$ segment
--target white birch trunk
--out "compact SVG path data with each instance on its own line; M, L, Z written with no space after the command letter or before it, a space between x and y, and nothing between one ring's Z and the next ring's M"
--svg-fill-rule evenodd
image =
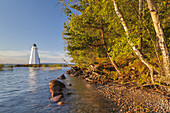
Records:
M116 4L115 0L112 0L114 4L115 11L121 22L123 27L124 27L125 32L128 39L128 42L132 48L135 53L144 64L149 68L150 72L151 79L152 83L154 83L153 72L152 66L148 63L146 62L144 58L140 52L134 45L131 41L130 43L129 37L129 33L128 28L125 21L124 20L124 19L118 8L117 4Z
M163 59L163 63L164 73L166 77L166 78L170 79L170 59L168 50L165 39L164 33L162 28L161 25L159 18L159 17L155 4L153 0L147 0L149 11L150 9L150 12L153 22L156 33L156 35L158 39L159 45L162 53Z

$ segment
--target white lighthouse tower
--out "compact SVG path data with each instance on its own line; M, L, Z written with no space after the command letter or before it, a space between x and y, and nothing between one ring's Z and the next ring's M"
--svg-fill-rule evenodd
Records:
M37 44L33 44L31 50L30 59L29 60L29 64L40 64L40 59L38 53L38 49L36 45Z

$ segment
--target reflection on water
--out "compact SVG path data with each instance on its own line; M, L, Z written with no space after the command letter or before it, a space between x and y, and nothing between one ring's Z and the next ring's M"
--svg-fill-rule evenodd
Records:
M29 73L28 77L29 77L28 81L30 86L30 90L32 91L36 91L35 90L37 87L36 80L37 82L37 72L39 69L40 68L29 67Z

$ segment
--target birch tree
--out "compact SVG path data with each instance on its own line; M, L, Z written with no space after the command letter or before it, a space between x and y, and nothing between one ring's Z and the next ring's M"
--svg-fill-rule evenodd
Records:
M129 31L126 23L124 19L122 14L121 14L119 9L115 0L112 0L114 4L115 11L120 20L126 34L128 41L129 44L132 48L135 53L139 58L141 61L142 62L148 67L150 71L150 74L151 78L153 84L154 82L153 73L153 69L151 65L146 61L145 60L143 56L140 52L129 39Z
M162 28L161 23L159 19L158 11L157 10L155 4L153 0L147 0L149 11L150 9L150 12L154 26L157 38L158 38L158 42L162 53L163 58L163 62L164 74L166 75L166 79L167 77L169 81L170 77L170 58L166 42L164 33Z

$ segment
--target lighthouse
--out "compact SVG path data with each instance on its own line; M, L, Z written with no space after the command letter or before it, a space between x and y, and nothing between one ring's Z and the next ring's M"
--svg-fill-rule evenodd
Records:
M38 53L38 49L36 45L37 44L33 44L31 50L29 62L29 64L40 64L40 59Z

